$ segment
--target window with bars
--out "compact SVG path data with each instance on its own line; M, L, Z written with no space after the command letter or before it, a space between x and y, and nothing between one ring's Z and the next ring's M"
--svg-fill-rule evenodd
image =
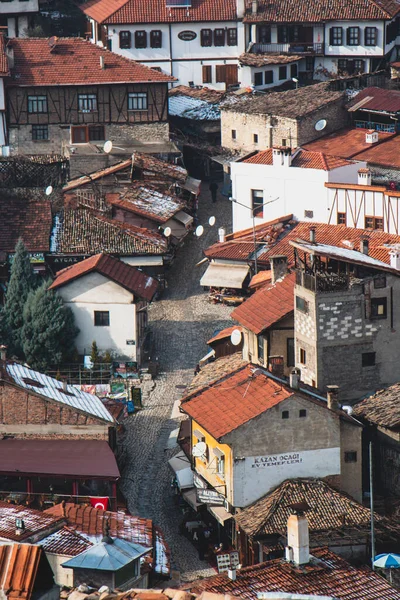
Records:
M279 69L279 80L286 80L287 78L287 66L280 66Z
M337 224L340 225L342 225L340 224L346 225L346 213L344 212L338 212L337 215Z
M364 39L365 46L376 46L377 44L377 28L375 27L366 27L364 32L364 36L365 40Z
M162 31L160 30L152 30L150 33L150 47L153 48L161 48L162 46Z
M140 49L148 48L147 47L147 32L144 30L137 30L139 31L135 31L135 48Z
M121 31L119 35L119 47L122 49L130 49L131 47L131 32L129 31Z
M48 129L48 125L32 125L32 140L35 141L39 141L48 140L49 138Z
M348 27L347 30L347 45L354 46L355 46L359 45L360 37L360 28L358 27Z
M227 31L227 45L230 46L236 46L237 44L237 29L235 28L228 28Z
M39 113L47 113L48 111L47 100L47 96L43 95L38 96L28 96L28 113L32 114Z
M97 111L97 98L96 94L78 94L78 110L81 112L92 112Z
M329 35L330 39L329 44L334 46L338 46L342 45L343 37L343 31L342 27L331 27L330 30Z
M148 106L148 102L147 93L143 92L135 92L131 93L128 93L128 110L137 111L142 111L147 110Z
M212 66L210 65L203 65L202 68L202 82L205 83L212 83Z
M224 46L225 44L225 29L221 28L216 28L214 31L214 46L219 47Z
M201 46L204 47L208 47L212 46L212 30L210 29L202 29L200 33Z

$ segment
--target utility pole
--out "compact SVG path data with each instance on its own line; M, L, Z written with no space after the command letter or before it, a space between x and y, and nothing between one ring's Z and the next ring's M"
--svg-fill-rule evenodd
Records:
M370 440L369 447L369 472L370 494L370 507L371 535L371 562L372 570L374 570L375 550L375 542L374 519L374 501L373 478L373 444Z

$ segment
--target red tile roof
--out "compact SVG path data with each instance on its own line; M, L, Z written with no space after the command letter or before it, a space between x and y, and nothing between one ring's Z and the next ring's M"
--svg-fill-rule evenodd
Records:
M42 557L42 547L28 544L13 544L12 546L4 545L0 546L0 588L8 599L19 600L29 600L32 596L36 581L40 561ZM42 589L45 587L45 581L41 581Z
M375 87L368 87L359 92L351 101L348 106L348 108L355 107L362 101L364 101L360 109L368 111L370 110L377 111L382 111L392 113L400 112L400 91Z
M366 150L374 154L383 144L383 152L389 140L393 138L398 139L397 134L384 132L379 132L378 143L371 144L366 142L366 135L367 129L355 128L346 128L334 133L330 134L312 142L306 144L302 147L309 151L321 152L343 158L357 158L360 160L368 160L359 154Z
M75 530L85 535L99 537L103 537L106 521L111 536L137 543L146 547L153 548L154 562L154 570L159 573L168 574L170 567L170 552L163 535L159 529L153 526L153 522L149 519L128 515L121 512L104 511L85 505L77 505L70 503L62 503L44 511L45 514L66 518L69 529Z
M321 223L311 223L316 231L316 239L318 243L336 246L349 249L358 249L362 237L366 235L369 239L369 255L390 265L389 249L388 245L400 244L400 235L386 233L380 230L362 229L353 228L342 225L332 225ZM298 239L309 240L310 222L294 222L287 217L283 217L273 222L256 226L256 241L265 241L265 251L258 254L258 263L266 265L269 263L269 256L282 255L289 257L289 263L293 255L293 249L289 242ZM254 250L253 234L251 230L245 230L228 236L227 242L215 244L205 250L205 255L210 259L220 258L246 262L251 261ZM242 239L244 243L239 243Z
M32 252L44 252L49 251L50 245L50 236L52 224L51 204L49 200L38 199L9 195L6 190L2 190L0 197L0 251L13 253L19 237L22 238L28 250Z
M24 506L12 505L4 501L0 501L0 537L12 541L22 541L40 533L47 531L51 531L62 526L64 520L62 515L53 515L38 511ZM15 524L17 518L22 519L25 527L24 531L17 534Z
M82 85L118 83L166 83L175 79L160 72L111 52L80 38L58 38L53 46L49 42L54 38L14 38L8 42L14 53L14 66L11 70L11 78L6 85L13 86L37 86ZM104 58L104 69L100 64L100 58Z
M392 429L397 432L400 430L400 382L379 391L373 395L354 405L353 411L355 416L362 417L367 421L383 428Z
M330 171L343 166L347 166L352 163L345 159L335 156L334 157L330 151L330 156L320 152L307 151L300 149L293 159L292 162L292 167L314 169ZM273 148L260 152L242 161L242 162L246 163L266 165L273 165Z
M71 266L59 272L49 289L56 289L69 283L78 278L93 272L96 272L120 285L140 298L151 301L158 288L158 281L135 268L109 255L103 254L97 254Z
M387 139L381 144L369 144L369 147L355 156L356 160L368 161L366 162L372 165L377 165L386 167L390 169L400 169L400 135L393 135L391 138ZM380 137L383 134L379 133Z
M219 439L254 418L293 395L293 390L288 391L280 384L262 374L254 375L255 366L247 365L229 374L223 379L211 386L206 387L190 396L182 400L181 409L208 431L214 438Z
M252 14L251 0L246 0L246 12L244 21L249 22L257 21L294 23L298 22L311 23L339 20L391 19L398 14L400 8L395 0L358 0L355 4L354 0L334 0L330 1L324 0L275 0L271 2L260 0L257 14Z
M116 0L91 0L80 7L86 15L98 22L104 22L112 24L122 24L145 23L178 22L225 21L232 21L237 19L236 0L192 0L189 8L173 8L167 7L166 0Z
M326 548L312 549L312 554L316 558L307 565L296 567L282 559L277 559L242 569L238 571L236 581L232 581L226 574L218 575L186 584L183 588L189 590L193 593L200 593L204 591L239 596L247 600L257 600L257 594L261 592L280 592L316 595L333 596L339 600L400 600L400 591L392 587L383 577L367 568L356 568Z
M50 535L39 542L46 553L51 553L69 556L76 556L94 545L88 539L82 536L71 528L64 526L63 528Z
M248 329L258 335L292 313L294 309L294 298L295 274L292 273L285 276L283 280L279 280L275 284L267 285L257 291L241 305L236 308L231 314L231 318L235 320Z
M217 341L230 337L233 331L236 330L242 331L242 328L238 326L231 326L233 327L226 328L222 330L215 335L210 339L207 342L208 346L209 345Z

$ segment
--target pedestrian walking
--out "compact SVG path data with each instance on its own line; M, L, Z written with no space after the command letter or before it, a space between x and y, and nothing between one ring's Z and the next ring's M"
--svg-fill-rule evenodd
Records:
M212 202L216 204L217 198L218 184L214 181L212 181L209 186L209 189L211 193Z

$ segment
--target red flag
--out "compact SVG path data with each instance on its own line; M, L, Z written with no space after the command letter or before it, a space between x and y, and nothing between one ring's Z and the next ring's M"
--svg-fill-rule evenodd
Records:
M109 498L107 497L90 497L90 500L91 506L97 509L103 510L107 510L108 506Z

